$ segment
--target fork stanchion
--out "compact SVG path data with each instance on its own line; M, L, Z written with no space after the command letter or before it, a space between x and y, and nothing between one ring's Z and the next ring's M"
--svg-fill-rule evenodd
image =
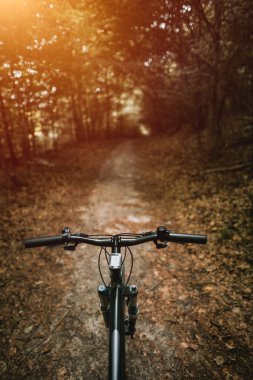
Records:
M131 336L133 338L136 329L135 328L136 323L138 314L139 312L139 307L137 301L138 289L136 285L127 286L127 287L125 291L125 294L127 298L128 312L128 316L126 334Z
M104 323L107 328L109 328L109 308L110 292L109 287L103 286L105 285L100 285L97 289L100 301L100 309L103 315Z

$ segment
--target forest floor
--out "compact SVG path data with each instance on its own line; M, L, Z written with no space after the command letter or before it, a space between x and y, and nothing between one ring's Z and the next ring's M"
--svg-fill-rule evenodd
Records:
M134 249L134 268L130 283L138 285L140 311L134 340L127 339L127 371L129 380L149 379L228 379L253 379L252 305L252 218L253 182L250 167L252 148L247 142L225 148L219 156L212 160L197 148L197 143L193 137L177 135L173 137L92 143L43 156L24 163L17 168L3 172L0 181L0 255L1 261L0 276L0 378L13 380L30 379L84 379L91 380L106 379L107 361L107 332L103 326L96 289L101 282L97 268L98 250L93 247L80 246L75 252L65 251L59 248L24 250L22 242L25 237L58 234L62 227L70 225L72 232L99 233L139 232L154 229L161 224L176 232L203 233L208 234L208 244L204 246L171 244L167 249L157 251L151 243Z

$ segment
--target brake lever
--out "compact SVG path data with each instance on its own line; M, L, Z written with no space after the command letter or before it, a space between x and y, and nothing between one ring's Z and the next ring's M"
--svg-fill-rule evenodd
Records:
M159 242L156 240L155 239L154 243L157 249L162 249L167 247L167 243L163 242Z
M68 244L68 239L70 236L70 228L68 227L64 227L62 231L62 235L64 243L65 243L63 247L65 251L66 250L71 251L75 251L76 247L78 244L78 242L77 242L73 244ZM86 237L87 235L80 233L75 235L80 236Z
M74 251L78 244L78 242L77 242L73 244L68 244L68 238L71 236L70 229L69 227L64 227L62 230L62 236L64 244L63 249L64 247L64 250ZM74 236L86 237L90 236L89 235L82 233L76 233L78 234L74 234Z
M74 243L76 244L68 244L63 246L64 250L73 251L75 251L76 247L77 247L78 243Z

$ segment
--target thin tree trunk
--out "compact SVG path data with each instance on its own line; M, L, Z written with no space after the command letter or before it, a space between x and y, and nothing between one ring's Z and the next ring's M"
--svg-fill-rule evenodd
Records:
M1 93L0 94L0 106L2 121L4 129L5 136L9 152L11 161L15 166L18 162L15 152L14 147L13 140L13 136L11 136L9 129L8 121L5 107Z
M108 83L107 79L107 75L106 74L105 81L105 91L106 95L105 102L105 113L106 131L106 137L109 137L111 134L111 98Z
M72 108L74 125L75 129L75 138L77 143L81 142L83 139L83 131L81 122L80 117L77 106L75 96L72 94L71 93Z

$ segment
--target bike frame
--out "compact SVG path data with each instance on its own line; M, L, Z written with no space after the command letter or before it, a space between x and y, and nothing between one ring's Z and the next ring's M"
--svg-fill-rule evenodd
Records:
M109 316L109 352L108 375L108 379L113 380L125 380L125 315L123 274L122 261L122 257L120 251L119 240L116 236L113 241L112 253L110 257L109 265L111 281L110 297Z
M124 299L122 285L116 284L111 288L110 303L110 316L109 339L109 352L108 375L108 379L113 380L125 380L125 342L124 319Z

